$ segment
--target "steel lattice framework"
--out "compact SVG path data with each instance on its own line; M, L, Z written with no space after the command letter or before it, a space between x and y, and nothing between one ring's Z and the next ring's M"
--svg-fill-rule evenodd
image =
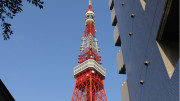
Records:
M105 79L106 71L101 65L101 57L99 53L99 48L97 45L98 40L96 38L95 22L94 15L94 11L92 10L91 1L92 0L89 0L89 7L85 15L86 16L85 23L84 37L82 37L82 43L80 47L81 54L80 52L78 60L79 65L74 68L74 76L76 79L75 87L73 93L71 101L107 101L107 99L104 87L103 80Z

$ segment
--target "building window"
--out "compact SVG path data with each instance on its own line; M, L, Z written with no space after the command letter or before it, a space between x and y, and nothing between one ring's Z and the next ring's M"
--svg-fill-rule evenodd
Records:
M164 13L162 17L161 23L159 28L159 32L157 36L157 44L162 57L164 63L168 74L169 76L169 78L171 78L175 69L176 66L179 59L179 11L178 0L174 0L174 1L169 0L166 5L164 9Z
M146 4L146 0L140 0L143 10L145 11Z

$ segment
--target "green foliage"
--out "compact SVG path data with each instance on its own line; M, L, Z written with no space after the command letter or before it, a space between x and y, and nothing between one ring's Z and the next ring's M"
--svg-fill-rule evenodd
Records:
M0 0L0 15L1 25L3 33L2 33L4 40L6 40L10 38L10 35L14 34L13 33L13 31L11 29L11 24L6 21L7 18L13 19L14 16L19 13L23 11L22 6L23 6L22 4L22 0ZM43 9L43 4L45 3L40 0L28 0L26 1L40 8L41 9Z

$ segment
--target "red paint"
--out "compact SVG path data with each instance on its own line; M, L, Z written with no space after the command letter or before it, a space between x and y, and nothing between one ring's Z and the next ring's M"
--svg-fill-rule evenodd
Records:
M97 72L97 71L92 68L87 68L89 69L84 70L75 76L76 80L75 86L72 97L71 101L107 101L107 99L104 87L103 80L106 78L101 74ZM78 56L79 61L77 62L80 64L89 59L94 59L98 64L102 64L101 61L101 57L99 53L94 49L90 46L87 49L87 50L81 52ZM94 23L93 25L90 21L86 26L85 24L84 37L89 37L87 36L91 33L94 39L95 37L96 39L96 33ZM89 5L87 12L90 11L94 12L91 5ZM91 71L95 71L94 73Z

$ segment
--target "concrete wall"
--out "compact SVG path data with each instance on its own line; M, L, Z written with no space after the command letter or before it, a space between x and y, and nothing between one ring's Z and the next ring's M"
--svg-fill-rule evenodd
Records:
M122 83L121 90L122 101L130 101L129 97L129 93L127 83L127 81L125 81L123 85Z
M112 0L108 3L114 3L109 5L113 11L113 15L115 11L115 15L111 16L112 25L115 26L117 24L120 36L122 52L126 71L129 93L130 101L179 101L179 41L179 24L175 22L180 22L178 18L179 12L179 0L147 0L144 2L141 0ZM178 47L171 50L164 50L169 53L164 55L171 57L166 60L163 59L163 56L157 43L162 43L166 40L166 44L169 43L174 42L173 47ZM165 65L169 62L173 63L173 71L172 67ZM171 75L170 76L168 68L170 68ZM117 21L113 20L116 16ZM172 58L173 56L176 56L176 59ZM172 26L170 22L174 22ZM145 64L145 62L149 62L149 64ZM173 51L176 51L175 55ZM161 37L159 40L159 35ZM168 45L164 47L169 47Z

